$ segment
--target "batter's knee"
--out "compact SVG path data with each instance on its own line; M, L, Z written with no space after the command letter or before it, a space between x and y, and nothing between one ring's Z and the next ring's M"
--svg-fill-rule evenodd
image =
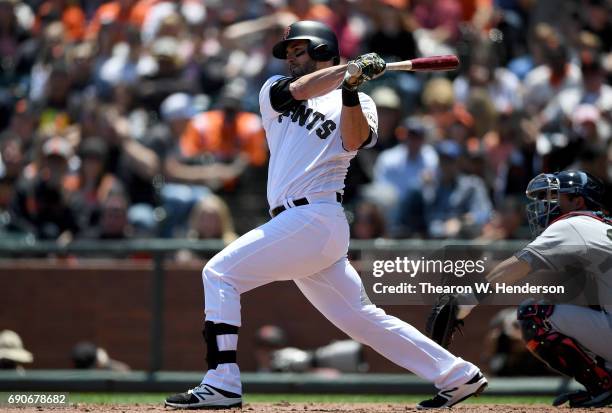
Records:
M205 289L206 286L216 284L221 278L221 273L218 269L213 260L209 260L202 270L202 278Z

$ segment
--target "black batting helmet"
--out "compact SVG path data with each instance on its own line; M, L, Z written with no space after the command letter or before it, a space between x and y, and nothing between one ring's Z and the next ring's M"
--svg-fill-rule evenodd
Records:
M286 49L288 41L297 40L309 40L308 53L311 58L318 61L326 61L334 59L334 64L339 63L339 51L337 38L334 32L325 24L315 21L310 21L306 20L296 22L287 27L282 40L273 47L273 56L280 59L286 59Z

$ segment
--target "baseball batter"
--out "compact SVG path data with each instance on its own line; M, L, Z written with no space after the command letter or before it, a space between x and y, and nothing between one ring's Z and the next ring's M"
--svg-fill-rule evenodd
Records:
M381 74L386 65L375 53L361 56L354 61L361 67L361 76L345 79L346 65L340 65L336 36L326 25L311 21L300 21L288 27L282 40L273 49L274 57L286 59L291 77L274 76L263 84L259 99L263 122L271 154L267 191L272 220L237 239L208 262L202 272L205 295L205 315L204 338L207 345L208 370L200 385L186 392L169 397L165 405L180 408L218 408L238 406L242 403L240 373L236 360L238 333L241 324L240 295L256 287L278 280L293 280L309 301L333 323L354 339L373 348L395 363L434 383L441 391L437 396L420 404L422 408L448 407L484 389L487 382L476 366L452 355L405 322L387 314L368 300L358 274L348 261L349 228L341 203L344 181L350 161L360 149L373 146L377 139L377 113L373 101L366 95L357 91L360 84Z
M519 306L517 315L528 349L550 367L575 379L584 386L585 390L559 395L552 404L556 406L569 402L570 407L601 407L612 404L612 309L612 220L603 214L603 184L596 178L582 171L565 171L553 174L540 174L528 184L527 195L533 200L527 207L530 226L536 238L522 250L498 265L487 276L487 281L494 283L514 283L539 270L552 270L577 276L581 271L597 285L597 304L589 307L565 304L556 305L543 301L530 300ZM474 305L458 305L457 319L463 319L470 313ZM479 296L473 298L482 301L485 297Z

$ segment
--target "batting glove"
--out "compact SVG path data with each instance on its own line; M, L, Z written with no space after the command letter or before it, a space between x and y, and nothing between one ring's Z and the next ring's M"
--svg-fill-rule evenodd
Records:
M365 79L367 81L375 78L381 75L384 71L386 67L386 63L378 54L374 53L364 54L360 56L354 61L359 65L361 70L361 74Z
M360 69L360 75L353 77L346 75L343 84L344 87L350 90L355 90L366 81L372 80L379 76L385 71L386 65L385 61L376 53L369 53L358 57L354 60L349 62L358 65Z

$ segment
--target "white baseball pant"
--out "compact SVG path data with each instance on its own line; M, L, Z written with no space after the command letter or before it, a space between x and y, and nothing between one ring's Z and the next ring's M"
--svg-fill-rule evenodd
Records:
M293 280L309 301L331 322L355 340L371 347L390 360L431 382L439 389L453 387L466 382L479 370L476 366L451 354L404 321L387 314L364 298L361 279L348 260L349 229L343 209L331 194L327 200L319 199L308 205L288 209L265 224L247 233L232 243L210 260L203 270L206 321L241 326L240 294L273 281ZM207 372L202 382L241 395L240 371L236 363L224 363ZM218 335L217 340L219 350L237 350L237 335Z

